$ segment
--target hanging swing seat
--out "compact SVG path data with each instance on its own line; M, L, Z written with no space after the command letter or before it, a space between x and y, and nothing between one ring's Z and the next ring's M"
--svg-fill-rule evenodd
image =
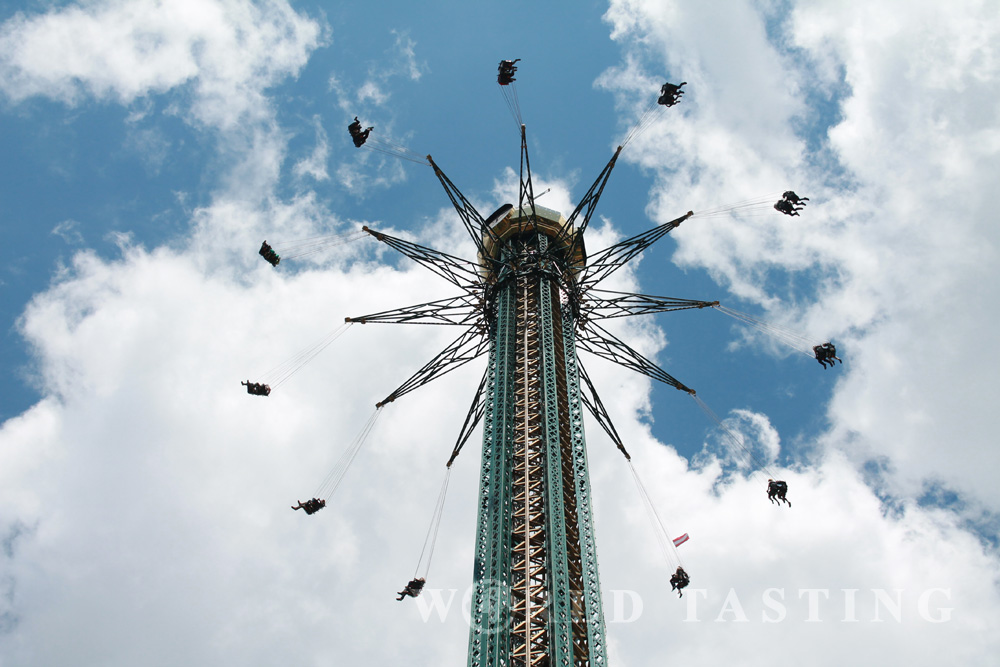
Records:
M398 597L397 600L402 601L407 596L415 598L420 594L425 584L425 579L421 577L422 578L414 578L405 586L403 591L397 593Z

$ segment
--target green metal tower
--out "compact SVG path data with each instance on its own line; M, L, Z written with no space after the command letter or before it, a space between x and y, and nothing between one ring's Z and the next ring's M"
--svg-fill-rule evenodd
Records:
M653 118L659 107L672 107L680 100L682 86L668 83L626 137L568 218L536 203L525 134L512 84L516 60L499 63L498 83L520 127L521 147L518 204L505 204L485 219L428 155L425 160L388 141L375 149L432 167L476 248L476 260L471 261L364 227L364 231L439 275L461 291L458 296L347 319L347 322L443 325L460 328L459 336L377 405L377 409L482 356L489 359L448 462L448 470L478 425L484 424L468 660L469 667L600 666L607 664L605 630L583 417L586 408L627 459L631 459L577 353L582 351L636 371L691 395L696 393L600 325L601 321L621 317L721 306L718 301L693 300L599 289L601 282L695 214L690 212L588 255L583 237L621 151ZM377 418L378 410L323 487L330 496ZM447 474L428 538L432 551L448 478ZM401 595L419 596L426 579L416 576ZM277 266L277 255L269 259L266 241L260 253Z
M585 666L606 664L606 642L583 418L584 409L589 410L627 458L628 454L577 354L583 350L693 394L689 389L598 324L604 319L717 305L711 302L599 290L597 284L689 217L690 213L587 256L583 235L621 150L620 146L569 218L535 203L524 125L521 129L521 172L518 205L507 204L485 219L431 159L426 159L452 202L478 251L475 263L367 228L369 233L462 289L457 297L346 319L358 323L405 323L450 325L462 328L460 336L377 405L381 407L480 356L488 355L487 366L448 463L449 468L480 421L484 425L468 667L560 665Z
M604 626L576 354L574 310L565 295L585 261L582 243L559 213L535 205L534 211L512 211L493 225L481 262L489 289L491 319L473 597L468 666L503 665L605 665Z

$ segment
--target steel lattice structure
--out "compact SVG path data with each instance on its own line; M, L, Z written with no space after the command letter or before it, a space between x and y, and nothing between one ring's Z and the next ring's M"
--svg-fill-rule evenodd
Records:
M619 147L569 218L535 204L525 131L522 125L519 201L484 218L428 155L427 159L475 244L477 261L470 261L366 228L366 232L443 277L463 292L457 297L346 319L358 323L407 323L457 326L463 331L452 343L379 403L380 407L485 354L488 363L450 458L449 468L480 421L484 427L468 666L606 665L606 642L582 410L589 410L627 458L628 454L578 356L578 349L590 352L689 393L694 392L598 324L601 319L713 306L719 303L599 290L596 285L691 216L690 212L587 257L583 236L621 151Z

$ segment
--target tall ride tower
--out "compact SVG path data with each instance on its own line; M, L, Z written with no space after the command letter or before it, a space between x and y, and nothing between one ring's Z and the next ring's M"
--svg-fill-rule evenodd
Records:
M484 242L485 255L480 258L488 289L489 349L472 615L468 666L501 665L604 665L605 639L576 354L574 310L568 296L586 258L582 241L561 214L535 205L532 210L512 210L494 224Z
M711 302L601 290L596 285L693 214L686 214L588 256L582 239L622 147L616 151L569 218L536 204L523 124L518 205L507 204L485 219L428 155L426 160L447 193L476 248L476 261L470 261L364 227L365 231L444 278L463 291L459 296L353 318L347 322L436 324L460 327L462 334L377 405L378 409L479 356L488 355L487 366L447 464L449 468L480 421L484 425L468 667L592 666L606 664L605 634L583 420L585 407L625 455L629 456L577 354L581 349L690 393L695 393L598 324L603 319L719 305Z
M517 205L506 203L485 219L428 155L425 159L389 141L370 140L378 151L430 166L452 203L475 248L475 262L364 227L364 231L432 271L461 290L458 296L346 319L348 323L404 323L459 327L460 335L385 398L311 501L313 513L326 504L386 404L481 356L488 356L488 363L447 464L445 479L415 575L398 599L418 596L426 583L452 464L480 422L484 424L468 667L606 666L605 632L583 418L586 408L626 458L666 553L669 540L626 450L577 352L583 351L638 372L688 394L764 471L768 470L691 390L602 326L602 320L690 309L716 308L767 333L776 334L826 367L838 358L831 342L819 344L713 302L600 289L601 282L694 215L691 211L589 255L583 242L585 232L622 149L655 119L658 109L677 105L686 84L665 84L568 217L536 204L525 131L513 86L516 60L503 60L498 67L498 84L520 127L521 149ZM796 216L804 200L788 190L773 208ZM772 206L767 197L701 213L708 215ZM362 133L358 117L347 127L357 148L369 142L369 128ZM786 502L786 482L769 480L768 498ZM691 581L679 565L669 583L679 591ZM280 257L265 241L259 253L276 267ZM249 393L270 394L268 384L244 382ZM327 242L309 239L295 258ZM313 350L323 349L339 332Z

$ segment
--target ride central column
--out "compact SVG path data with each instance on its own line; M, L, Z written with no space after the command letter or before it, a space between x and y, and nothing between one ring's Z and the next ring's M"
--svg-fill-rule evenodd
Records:
M575 324L571 307L561 302L561 282L572 278L570 259L559 253L575 245L555 242L565 221L558 213L539 208L508 217L496 225L489 266L491 289L489 309L491 342L480 493L469 652L469 667L501 665L606 665L604 630L575 348Z

